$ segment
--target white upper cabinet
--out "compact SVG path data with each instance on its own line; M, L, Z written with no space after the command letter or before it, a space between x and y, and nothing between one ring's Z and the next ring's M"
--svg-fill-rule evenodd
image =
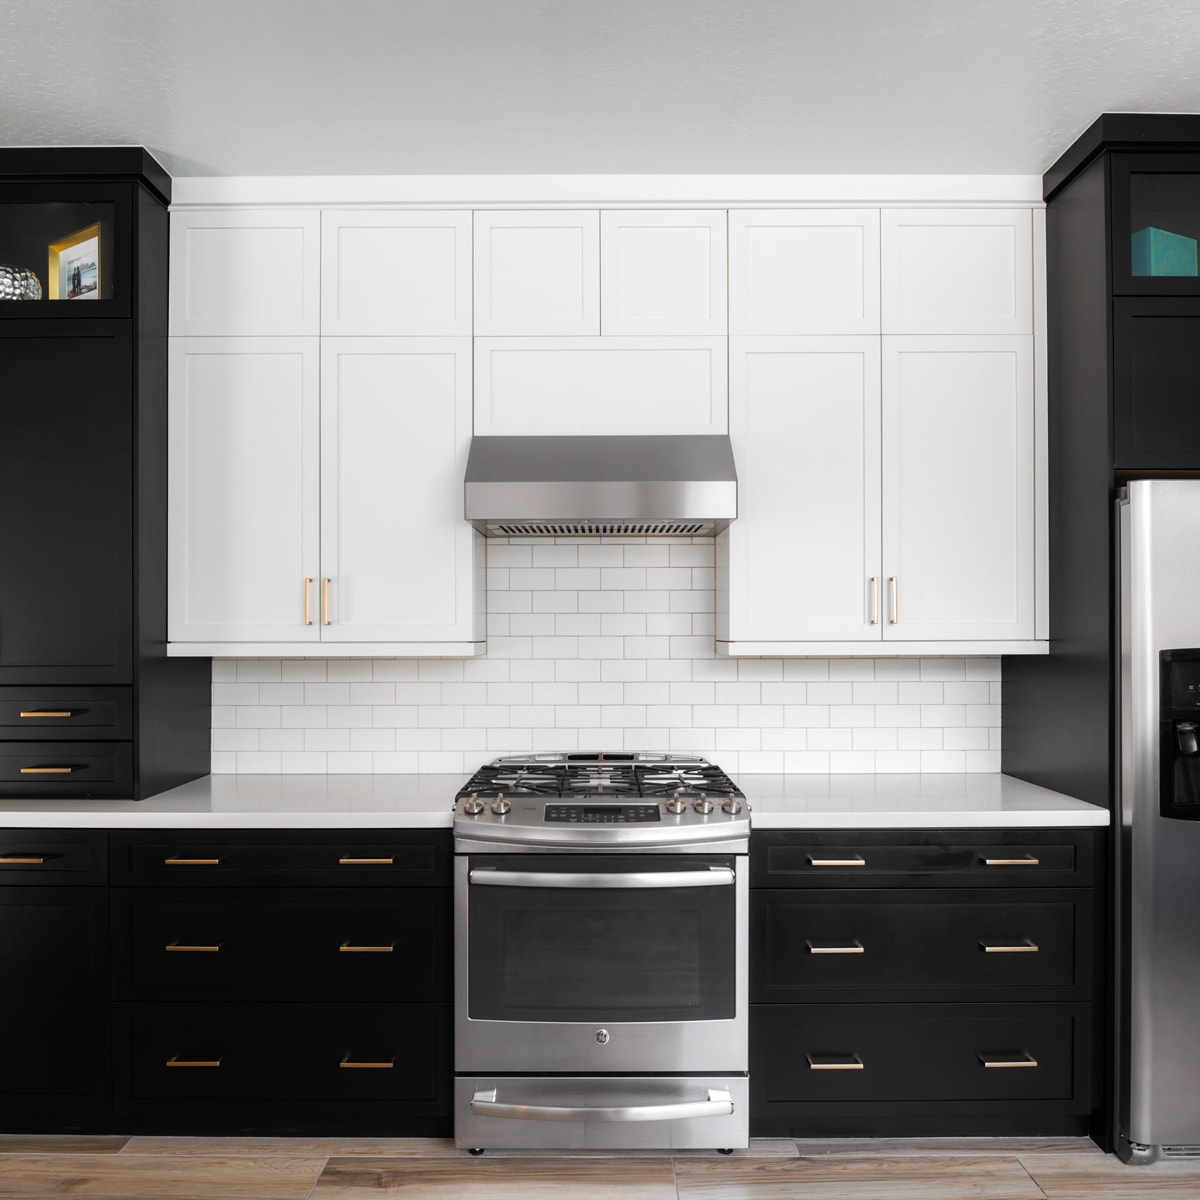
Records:
M321 630L318 622L320 437L317 340L306 338L172 338L169 349L169 552L168 556L169 640L176 642L317 642Z
M474 330L477 335L596 335L600 334L599 213L595 211L563 212L475 212L474 218Z
M321 579L330 597L321 632L323 642L466 642L483 635L474 628L473 562L476 534L463 517L463 478L471 434L471 359L469 338L328 338L322 342L321 457Z
M606 335L724 335L727 331L727 260L725 211L605 211L600 214L601 290L601 334Z
M1033 278L1032 217L1029 208L1014 209L928 210L884 210L882 214L882 327L884 334L982 334L1023 335L1032 334Z
M883 345L883 575L888 588L884 640L1026 640L1035 637L1034 419L1032 337L885 337Z
M389 210L327 210L322 213L322 277L321 332L326 335L470 335L472 328L472 240L471 213L464 211L408 212Z
M733 211L729 215L730 333L763 335L878 334L880 329L880 218L878 209Z
M316 209L283 208L232 210L188 210L173 212L170 218L170 335L213 336L301 335L318 333L320 325L320 215Z

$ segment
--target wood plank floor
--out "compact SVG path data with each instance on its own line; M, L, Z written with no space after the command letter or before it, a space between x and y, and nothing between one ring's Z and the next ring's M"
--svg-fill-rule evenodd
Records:
M478 1158L459 1153L448 1139L89 1137L0 1136L0 1200L47 1200L59 1196L94 1200L424 1200L1200 1200L1200 1160L1176 1160L1130 1169L1083 1139L755 1139L748 1150L724 1158L711 1151L625 1154L597 1153L490 1152Z

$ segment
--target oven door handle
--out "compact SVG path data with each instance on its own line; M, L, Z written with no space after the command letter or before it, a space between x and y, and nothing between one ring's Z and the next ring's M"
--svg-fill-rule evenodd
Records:
M674 1102L665 1104L610 1107L569 1107L530 1105L497 1101L497 1088L475 1091L470 1102L470 1111L475 1115L527 1120L572 1122L587 1121L608 1123L677 1120L731 1115L735 1111L731 1092L709 1088L706 1100Z
M514 871L491 868L476 868L469 871L469 883L477 885L530 888L585 889L630 889L726 886L735 884L735 871L727 867L710 867L705 869L653 872L560 872Z

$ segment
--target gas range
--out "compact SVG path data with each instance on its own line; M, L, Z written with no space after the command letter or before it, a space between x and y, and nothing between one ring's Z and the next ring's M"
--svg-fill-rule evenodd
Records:
M618 851L710 849L744 853L750 830L750 812L745 796L720 768L695 755L636 753L566 753L502 757L479 769L455 797L454 835L459 852L486 848L495 852L509 845L515 850L593 849Z

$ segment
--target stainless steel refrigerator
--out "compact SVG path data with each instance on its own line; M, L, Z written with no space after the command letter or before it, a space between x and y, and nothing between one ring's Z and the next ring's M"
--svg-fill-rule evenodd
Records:
M1119 723L1116 834L1116 1034L1117 1151L1128 1163L1150 1162L1160 1157L1200 1156L1200 480L1142 480L1131 483L1118 503L1120 662L1117 714Z

